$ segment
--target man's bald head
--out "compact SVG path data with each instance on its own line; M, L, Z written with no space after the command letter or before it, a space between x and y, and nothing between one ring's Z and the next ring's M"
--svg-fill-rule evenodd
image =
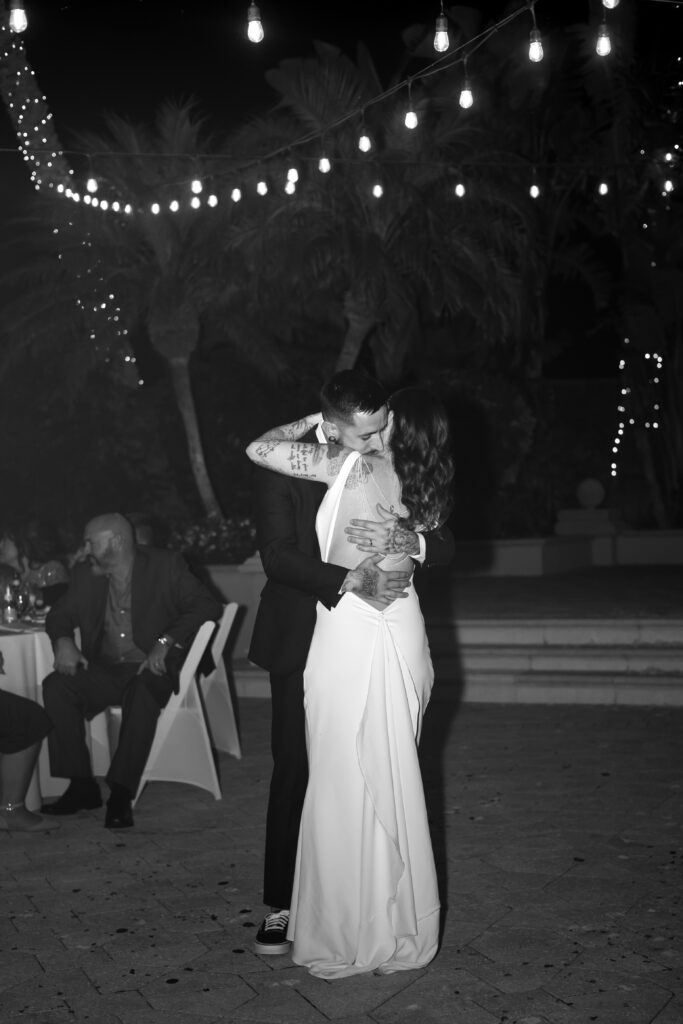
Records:
M94 572L99 575L108 575L114 572L124 570L132 563L135 549L134 531L131 523L121 513L107 513L94 518L87 523L84 534L84 547L87 558Z
M93 518L86 526L86 530L91 529L99 533L106 532L113 536L116 536L124 538L132 543L134 540L134 533L132 525L121 513L106 513Z

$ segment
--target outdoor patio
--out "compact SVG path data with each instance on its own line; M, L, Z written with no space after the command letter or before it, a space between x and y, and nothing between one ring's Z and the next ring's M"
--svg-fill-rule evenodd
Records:
M269 770L269 702L254 699L241 701L244 759L221 758L223 801L184 785L151 783L138 803L134 830L106 832L102 812L83 812L49 835L0 834L0 875L3 898L0 1020L36 1024L210 1024L214 1022L381 1024L414 1021L423 1024L681 1024L683 1017L683 926L681 920L681 740L683 709L433 703L423 738L424 771L444 908L443 939L439 955L427 969L398 976L367 976L334 982L313 979L287 957L258 958L250 948L261 914L261 865Z

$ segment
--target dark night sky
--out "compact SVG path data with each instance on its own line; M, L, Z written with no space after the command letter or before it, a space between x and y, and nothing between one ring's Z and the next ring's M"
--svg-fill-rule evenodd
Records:
M287 57L312 55L312 41L317 38L339 45L353 56L357 40L367 43L380 72L391 73L403 51L401 32L412 24L424 23L431 35L440 0L346 0L342 4L314 3L308 0L260 0L266 39L257 46L246 39L246 0L25 0L30 26L24 37L29 59L55 118L56 127L64 147L70 147L72 131L101 129L103 112L109 111L149 122L162 101L193 96L214 129L227 131L249 117L266 113L277 98L265 81L264 72ZM636 8L641 39L648 38L647 51L673 55L677 46L683 54L683 6L648 0L621 0L621 8L609 14L616 21L628 6ZM13 152L0 152L0 235L8 217L14 217L32 190L25 167L15 149L15 137L4 106L0 103L0 146ZM537 0L536 12L542 32L553 20L589 22L596 26L603 9L599 0ZM522 1L509 3L504 0L471 0L470 4L495 17L522 6Z
M30 26L24 37L29 59L55 118L56 127L64 146L69 147L71 129L100 129L105 110L149 121L163 99L195 96L215 129L228 129L253 114L265 113L275 98L264 79L264 72L286 57L311 54L313 38L334 42L353 54L357 39L366 42L380 70L391 71L402 51L401 32L411 24L422 23L432 28L439 9L439 0L344 0L343 4L313 3L309 0L262 0L260 6L267 38L258 46L247 41L245 29L248 0L54 0L25 0ZM541 30L556 18L598 22L601 0L537 0L536 9ZM683 8L646 0L620 0L624 6L636 4L642 21L662 21L662 39L676 38L674 10L681 28ZM0 153L0 217L2 213L2 194L27 185L25 169L16 154ZM471 4L495 17L523 4L501 0L471 0ZM15 138L4 106L0 104L0 148L15 148Z

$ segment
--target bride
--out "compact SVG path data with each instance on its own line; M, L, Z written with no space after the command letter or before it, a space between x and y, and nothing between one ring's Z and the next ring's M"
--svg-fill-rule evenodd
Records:
M440 907L417 751L421 725L433 683L433 672L423 618L412 582L405 598L388 605L373 598L372 573L361 593L346 593L331 611L318 603L315 629L304 675L306 725L310 775L301 822L288 938L292 940L292 958L316 976L331 979L372 971L387 973L424 967L436 954ZM321 413L268 431L246 448L250 460L279 473L325 483L328 489L318 512L316 527L323 559L353 569L358 562L356 550L348 541L343 529L351 519L371 516L379 503L410 529L427 532L442 524L448 513L453 472L446 415L436 396L418 387L404 389L392 395L383 453L363 454L335 444L304 443L298 440L321 420ZM401 552L375 557L381 569L413 569L411 557Z

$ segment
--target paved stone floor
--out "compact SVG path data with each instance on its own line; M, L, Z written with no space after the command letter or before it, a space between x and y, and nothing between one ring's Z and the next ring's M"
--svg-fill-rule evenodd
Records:
M262 913L260 897L264 817L270 765L268 748L269 702L244 699L241 706L244 760L221 757L223 801L188 786L150 783L137 806L135 829L111 833L102 828L103 812L83 812L49 835L0 834L0 1021L4 1024L210 1024L216 1022L311 1024L331 1020L341 1024L590 1024L683 1024L682 816L681 809L683 710L616 707L567 707L433 704L425 724L422 755L444 909L442 948L429 968L396 976L367 976L330 982L312 978L287 957L258 958L250 946Z

